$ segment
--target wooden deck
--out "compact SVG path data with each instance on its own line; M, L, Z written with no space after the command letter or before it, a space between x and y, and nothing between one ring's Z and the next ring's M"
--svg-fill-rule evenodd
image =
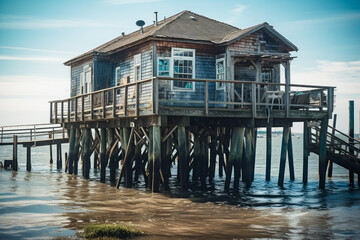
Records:
M333 110L334 98L334 87L291 84L278 84L258 82L200 79L186 79L186 81L193 82L196 88L203 89L202 94L198 94L194 98L194 93L189 91L185 97L179 98L169 90L172 81L185 81L181 79L157 77L106 89L61 100L50 101L50 123L71 123L132 117L133 118L158 115L173 116L206 117L221 117L267 119L273 118L286 119L293 121L299 121L324 118L325 117L331 118ZM220 93L214 87L217 82L222 82L228 90ZM296 96L301 93L309 97L306 101L298 101ZM274 101L268 97L275 92L282 94ZM218 97L219 93L224 97Z

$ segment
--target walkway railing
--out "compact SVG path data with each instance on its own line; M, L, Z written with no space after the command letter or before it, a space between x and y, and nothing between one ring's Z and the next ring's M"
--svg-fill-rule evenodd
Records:
M171 107L187 110L192 108L202 110L202 115L206 116L214 110L223 110L235 112L244 111L250 112L251 116L256 117L259 110L269 109L273 111L280 111L285 113L285 117L289 117L289 112L304 111L319 111L326 112L331 119L334 102L334 87L291 84L283 84L260 82L201 79L182 79L158 77L127 84L76 96L62 100L50 101L50 122L55 123L73 122L122 117L134 117L161 114L161 110ZM186 83L187 88L176 89L174 82Z

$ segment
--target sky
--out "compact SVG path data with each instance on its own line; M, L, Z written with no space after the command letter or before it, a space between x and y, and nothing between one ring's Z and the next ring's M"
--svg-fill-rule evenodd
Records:
M299 51L291 53L296 57L291 64L291 83L335 86L336 104L334 113L338 114L337 125L341 131L348 132L348 110L349 100L355 100L355 132L359 132L360 94L360 1L342 0L304 0L300 1L274 0L203 1L148 0L63 0L59 1L39 0L0 0L0 126L19 124L44 123L49 122L49 100L66 99L70 94L70 68L63 65L65 61L94 48L124 33L129 33L138 29L134 22L142 18L148 26L154 22L154 11L158 11L160 20L184 10L189 10L243 29L266 21L298 47Z

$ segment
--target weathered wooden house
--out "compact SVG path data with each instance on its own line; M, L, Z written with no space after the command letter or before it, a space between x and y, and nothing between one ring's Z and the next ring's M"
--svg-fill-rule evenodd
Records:
M253 174L256 127L267 127L270 132L272 126L284 127L284 154L282 154L282 166L285 166L287 146L291 126L293 122L306 122L320 119L327 127L327 119L331 118L333 107L333 87L297 85L290 84L290 63L293 58L290 52L297 51L297 47L266 22L246 29L241 29L200 15L189 11L184 11L175 15L152 24L129 34L124 34L96 48L66 62L71 68L71 98L51 102L51 122L64 124L70 131L70 144L69 171L77 162L74 152L76 139L81 135L74 132L84 130L83 137L89 135L89 128L101 129L91 151L95 151L101 158L101 168L105 169L108 160L105 156L106 146L105 129L110 129L108 135L113 136L108 142L111 155L121 142L125 165L121 169L119 180L125 170L127 186L131 185L132 168L138 158L150 163L150 180L158 189L159 173L160 168L162 182L167 185L169 162L173 161L175 154L178 158L181 185L186 188L189 176L189 169L193 169L193 179L200 175L203 183L209 172L209 179L213 177L215 169L215 159L219 159L219 170L225 164L227 171L227 184L230 180L233 165L236 185L242 168L244 181L250 184ZM110 158L110 180L115 181L115 171L112 162L118 157ZM141 150L132 150L139 149L145 143L149 159L143 160ZM279 182L282 186L284 168L280 167ZM210 148L210 166L208 166L207 148ZM284 70L284 77L280 78L282 66ZM83 151L89 151L90 147L83 147ZM271 171L267 168L267 178ZM101 177L105 180L105 171ZM114 140L118 136L119 142Z

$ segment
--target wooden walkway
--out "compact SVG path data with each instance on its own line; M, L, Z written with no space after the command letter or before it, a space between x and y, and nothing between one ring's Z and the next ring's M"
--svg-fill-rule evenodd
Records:
M57 145L57 168L60 169L62 164L61 148L61 144L69 142L68 136L64 128L59 124L50 124L34 124L24 125L2 126L0 128L0 146L13 145L13 156L11 165L13 170L17 171L18 167L17 146L22 145L27 148L27 170L30 171L31 169L31 147L44 146L50 146L50 163L52 163L52 149L51 145Z

